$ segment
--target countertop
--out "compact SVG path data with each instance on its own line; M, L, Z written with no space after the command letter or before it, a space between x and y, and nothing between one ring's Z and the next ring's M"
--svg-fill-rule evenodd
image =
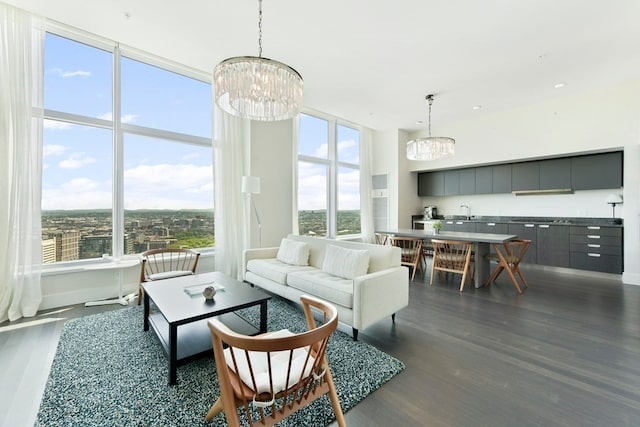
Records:
M594 226L623 227L623 223L618 224L613 222L612 218L597 218L575 217L525 217L503 216L473 216L469 219L461 215L445 215L440 216L436 219L429 219L424 221L433 221L438 220L445 221L449 220L480 223L492 222L499 223L517 223L526 224L530 223L541 224L547 224L571 226L571 225L586 226L590 225ZM413 221L422 221L423 215L415 215L411 217Z

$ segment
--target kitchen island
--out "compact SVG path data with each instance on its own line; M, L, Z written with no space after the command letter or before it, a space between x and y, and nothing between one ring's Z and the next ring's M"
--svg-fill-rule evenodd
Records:
M490 274L490 263L486 256L490 250L490 244L500 244L517 238L517 235L509 234L480 233L474 232L441 231L439 234L435 234L430 230L424 230L404 228L396 228L398 229L376 230L376 233L405 237L414 237L429 241L433 239L463 241L469 241L474 243L475 259L474 287L478 288L482 287Z

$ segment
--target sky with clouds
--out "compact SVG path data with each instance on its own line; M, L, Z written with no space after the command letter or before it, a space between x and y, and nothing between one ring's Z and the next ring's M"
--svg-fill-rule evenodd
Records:
M124 134L124 187L125 209L211 209L213 204L212 148L129 134ZM42 210L51 210L112 208L112 130L45 119L44 124ZM122 122L209 138L211 134L211 86L131 59L122 58ZM45 108L105 120L112 120L111 53L48 34L45 46ZM299 171L300 186L299 209L326 209L326 173L323 166L302 162ZM339 172L339 209L359 209L359 174L357 170L341 168ZM301 125L301 153L326 159L327 145L326 131L314 121L312 125ZM338 160L358 163L358 132L348 127L338 126Z

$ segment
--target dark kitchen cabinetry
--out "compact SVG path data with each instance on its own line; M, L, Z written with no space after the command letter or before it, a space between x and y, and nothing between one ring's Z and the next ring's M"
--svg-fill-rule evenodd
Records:
M538 162L524 162L522 163L516 163L512 165L512 191L525 190L539 190L540 167Z
M561 225L541 224L537 224L536 240L537 264L561 267L570 267L570 250L569 227Z
M537 162L539 165L539 190L560 189L568 189L572 188L571 177L571 158L561 158L557 159L544 160Z
M501 165L493 166L492 168L493 194L504 193L510 193L512 190L511 185L512 187L512 164Z
M481 167L475 168L475 194L489 194L493 193L493 167L489 166Z
M459 170L450 170L444 172L445 196L449 196L461 194L459 192Z
M621 274L623 270L623 247L622 228L618 227L594 226L570 226L570 267L572 268L596 271L610 273Z
M459 195L467 195L476 194L476 168L468 168L466 169L461 169L459 172Z
M455 221L454 230L454 231L475 232L476 232L476 228L477 224L474 222L465 221L457 220L459 221Z
M537 249L536 245L537 237L537 231L536 224L532 223L510 223L508 226L508 234L512 234L517 235L519 239L524 239L531 240L531 244L522 261L524 263L528 263L537 264Z
M571 185L574 190L599 189L611 189L623 187L623 161L622 152L614 152L612 153L598 154L575 157L571 158Z
M445 196L445 187L444 172L437 171L439 172L424 172L418 174L418 197L437 196Z

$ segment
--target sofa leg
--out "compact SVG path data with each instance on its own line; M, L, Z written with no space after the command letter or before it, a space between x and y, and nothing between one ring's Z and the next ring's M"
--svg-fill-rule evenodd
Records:
M392 318L392 322L395 323L395 315L397 314L393 313L391 316Z
M353 341L357 341L358 339L358 329L354 328L352 328L353 337Z

